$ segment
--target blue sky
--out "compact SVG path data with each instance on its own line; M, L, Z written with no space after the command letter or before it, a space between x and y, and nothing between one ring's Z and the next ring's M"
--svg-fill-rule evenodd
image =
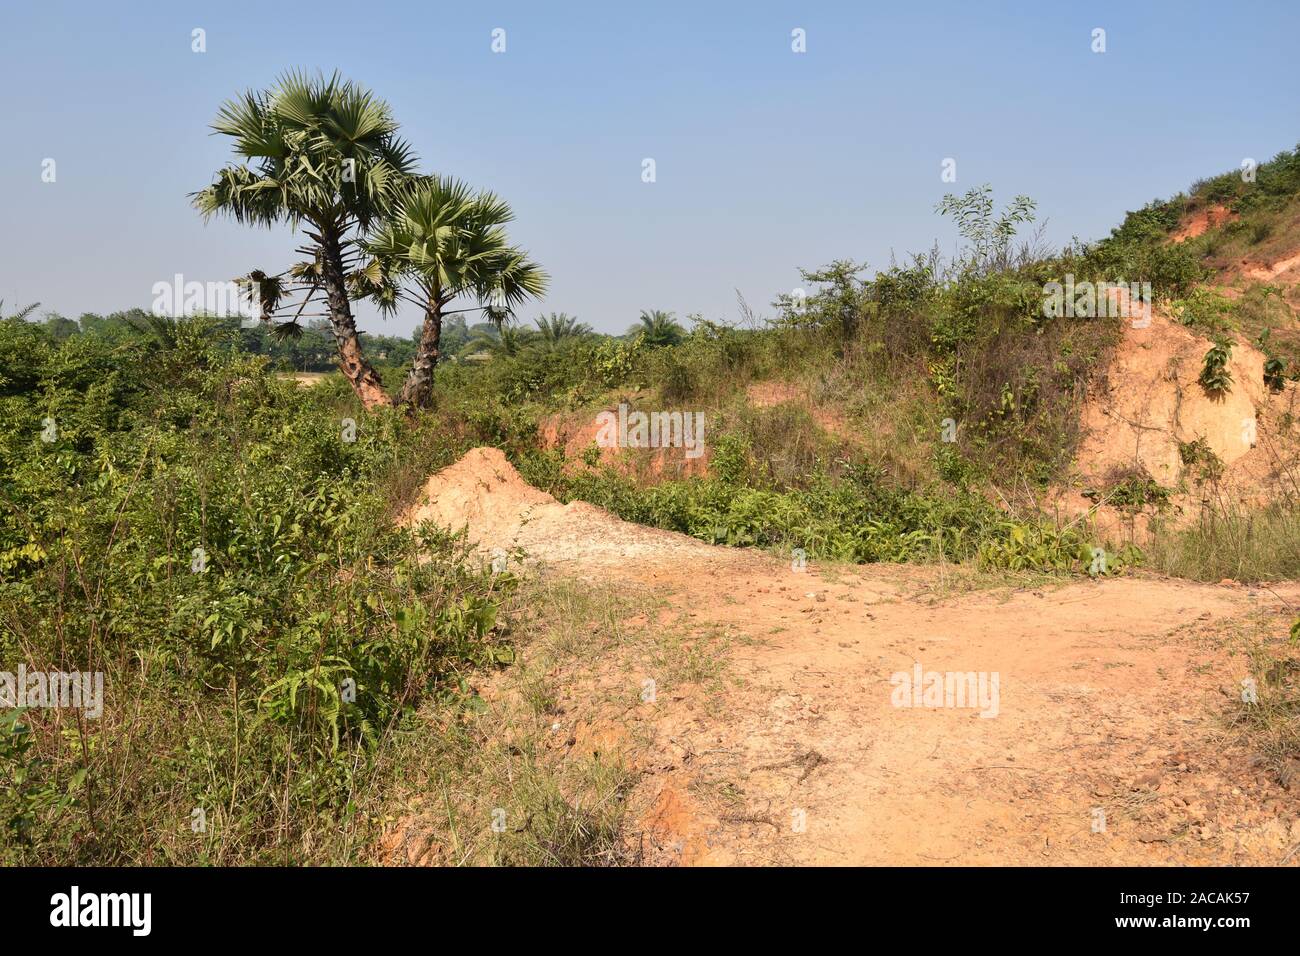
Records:
M181 272L187 279L222 280L258 267L277 271L292 261L292 235L200 220L187 200L228 157L228 145L207 128L222 100L292 67L341 71L389 100L426 170L453 174L502 194L517 210L512 235L553 275L549 298L523 315L565 310L603 331L623 331L645 307L736 320L736 289L758 310L799 283L798 269L850 257L877 267L936 242L951 251L955 234L932 210L944 193L991 182L1000 201L1022 192L1036 198L1051 243L1104 236L1128 209L1300 142L1300 78L1295 69L1300 3L1141 3L481 3L393 2L72 4L46 0L0 8L0 294L7 308L34 300L69 317L151 304L151 286ZM362 310L362 328L408 334L418 319L413 313L385 322ZM957 159L957 183L941 182L941 161ZM191 52L192 29L206 30L207 53ZM56 159L57 182L41 182L43 159ZM491 52L493 28L506 30L506 52ZM807 53L790 50L795 28L806 30ZM655 159L657 182L641 182L645 157ZM1090 49L1096 27L1106 29L1106 53Z

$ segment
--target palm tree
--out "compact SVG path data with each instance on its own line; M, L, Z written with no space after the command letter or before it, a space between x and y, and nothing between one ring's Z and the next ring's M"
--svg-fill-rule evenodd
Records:
M503 326L494 335L482 330L475 332L467 344L462 354L474 354L480 352L486 352L492 355L509 356L519 355L532 346L538 333L531 329L511 326Z
M552 351L565 346L593 333L592 328L587 324L578 321L576 317L571 317L564 313L551 313L547 316L540 316L535 321L538 330L539 347L546 351Z
M180 341L181 321L194 323L203 320L192 316L174 319L166 316L146 312L142 312L128 317L129 324L158 347L168 351L176 349Z
M641 310L638 322L629 329L629 335L641 333L645 335L645 343L652 347L660 347L676 345L682 340L686 333L685 328L675 320L674 313L657 310Z
M548 276L519 248L508 245L504 225L513 220L513 212L505 202L490 192L474 192L463 181L437 175L412 179L397 197L393 210L366 238L362 249L373 258L361 275L369 285L369 295L386 311L393 311L400 300L412 301L425 311L416 354L398 400L412 408L425 407L432 392L433 372L439 356L442 322L448 306L462 296L471 296L494 323L502 324L524 300L544 294Z
M391 404L379 377L363 354L349 300L348 275L358 232L368 227L387 208L396 189L414 169L414 155L396 135L398 127L387 104L362 87L335 74L310 78L294 72L283 75L271 89L246 93L223 104L212 127L215 132L233 138L233 150L244 161L221 168L210 186L192 195L195 207L207 218L219 214L231 216L238 222L269 227L281 221L302 229L312 242L299 250L310 258L289 272L307 294L289 324L295 326L307 302L322 289L342 370L365 407ZM268 320L266 288L259 283L264 318Z

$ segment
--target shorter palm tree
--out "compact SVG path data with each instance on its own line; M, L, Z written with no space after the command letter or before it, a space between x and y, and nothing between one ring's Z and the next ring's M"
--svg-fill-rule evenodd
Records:
M426 405L432 393L433 371L439 357L443 317L458 298L470 297L480 305L457 311L481 310L500 327L522 301L544 294L548 277L521 249L508 244L504 226L514 218L508 205L490 192L475 192L458 179L435 176L413 178L401 193L394 209L368 236L362 247L373 259L358 277L370 296L385 312L393 312L402 299L422 307L424 315L417 351L398 400L414 409Z
M629 329L628 335L644 334L646 344L652 347L662 347L675 345L681 342L686 334L685 328L677 322L673 313L660 310L641 310L638 322Z

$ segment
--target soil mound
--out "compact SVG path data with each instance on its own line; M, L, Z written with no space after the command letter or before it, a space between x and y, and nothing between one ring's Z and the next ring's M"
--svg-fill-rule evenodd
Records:
M629 523L596 506L578 500L563 505L551 495L528 484L498 448L474 448L454 464L428 478L419 501L404 517L404 523L411 527L427 521L452 530L467 528L469 539L484 553L522 549L529 560L549 562L571 562L596 566L648 564L672 561L690 555L712 557L716 549L687 536Z

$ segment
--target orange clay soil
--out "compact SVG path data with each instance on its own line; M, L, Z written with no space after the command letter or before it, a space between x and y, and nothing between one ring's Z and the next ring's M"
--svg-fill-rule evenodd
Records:
M1217 228L1241 217L1219 203L1201 208L1185 216L1179 227L1170 238L1172 242L1180 242L1201 236L1212 228Z

